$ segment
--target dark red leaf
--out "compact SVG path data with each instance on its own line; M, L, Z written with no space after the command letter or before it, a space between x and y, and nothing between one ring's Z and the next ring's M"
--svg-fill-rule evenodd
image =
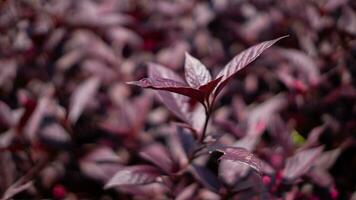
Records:
M219 78L213 80L205 84L200 86L199 89L201 91L204 93L206 98L209 96L219 83L222 78L223 77L219 77Z
M161 90L168 91L176 93L190 97L202 103L204 102L204 93L203 93L197 89L192 88L187 85L184 83L164 78L160 78L158 77L156 78L145 78L138 81L126 82L129 84L136 85L145 88L149 88L157 90Z
M247 49L240 53L232 59L216 77L222 77L222 78L217 87L214 93L215 96L219 95L218 94L231 78L239 71L245 67L252 62L266 50L278 41L288 36L284 36L273 40L266 41L259 44L253 46Z

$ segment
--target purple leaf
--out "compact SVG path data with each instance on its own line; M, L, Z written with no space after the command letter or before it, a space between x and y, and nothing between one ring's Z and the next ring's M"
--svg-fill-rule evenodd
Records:
M283 171L283 177L287 179L293 180L293 179L297 178L306 173L313 164L316 159L321 153L323 149L323 147L318 147L316 148L309 149L307 150L301 151L290 157L286 160L286 164Z
M317 157L314 163L314 164L317 168L321 168L327 170L331 168L334 164L339 156L341 154L342 150L341 148L337 148L332 150L326 151L320 154L321 155Z
M186 154L188 155L193 152L192 151L194 147L195 143L194 144L194 139L190 133L186 131L182 128L178 128L177 131L177 135L182 146Z
M251 167L260 173L262 165L262 161L258 158L252 153L251 152L246 150L246 149L235 147L226 147L223 151L224 155L219 158L222 160L226 160L237 161L245 164Z
M5 200L10 199L15 196L15 195L24 191L32 187L33 187L33 181L30 181L21 185L17 184L16 183L9 187L5 192L1 198L1 200Z
M190 117L188 122L192 127L198 134L199 138L201 136L204 126L205 121L207 116L205 110L203 106L199 104L197 104L194 109L190 114Z
M203 185L207 188L215 192L217 192L221 186L220 182L219 181L215 175L208 169L202 166L197 166L199 165L191 164L189 170L190 168L190 171L197 180Z
M342 14L338 21L338 24L337 24L340 29L345 31L349 33L354 36L356 35L356 15L355 10L351 8L348 6L344 6L343 11L342 9ZM346 2L346 0L343 1ZM343 0L339 0L341 1Z
M321 186L326 187L330 187L333 183L334 181L331 174L330 174L328 170L333 166L340 154L341 154L342 150L341 148L336 148L336 149L328 151L326 151L322 153L316 158L314 163L314 167L308 175L309 176L313 179L313 181Z
M185 122L189 122L190 115L188 109L189 111L189 98L185 96L180 95L176 93L173 93L165 91L155 91L158 93L156 93L158 97L165 106L180 119Z
M333 178L329 172L327 170L323 169L313 169L308 175L312 180L314 182L320 186L327 188L331 187L332 186L334 182Z
M170 69L167 68L161 65L153 63L148 63L148 74L149 78L153 78L153 79L158 77L162 78L169 79L179 82L184 82L184 81L180 76Z
M71 138L68 132L59 124L55 122L54 122L45 126L39 131L39 135L43 141L47 142L49 145L59 146L66 145L69 141L70 143Z
M275 114L270 116L271 119L267 125L267 129L268 129L270 134L278 144L282 146L286 152L287 153L291 151L293 147L293 146L290 133L291 133L290 127L287 126L287 125L282 119L279 115Z
M4 59L0 59L0 67L1 65L0 72L0 89L5 90L5 89L8 90L12 88L13 86L13 81L16 76L17 72L17 64L15 60L16 59L10 60Z
M240 162L238 162L230 160L221 160L220 164L219 165L219 177L227 184L231 186L235 184L238 178L240 178L244 177L248 174L249 170L249 166Z
M34 142L37 138L37 136L38 130L43 119L48 112L50 107L51 107L51 100L49 97L45 96L38 101L38 102L34 111L31 116L28 120L24 128L24 133L28 139L32 142Z
M261 135L269 123L269 120L271 120L270 116L275 113L276 113L282 109L286 106L288 102L286 98L286 95L282 94L278 94L278 95L272 97L267 100L259 105L255 107L250 110L247 119L247 135Z
M187 200L194 199L194 195L198 187L199 186L195 183L192 184L186 187L180 192L179 193L175 199L176 200Z
M177 126L176 131L175 130L173 134L170 134L169 141L168 145L169 144L171 152L172 157L181 165L179 166L185 166L189 163L188 157L192 155L193 150L195 147L195 142L193 137L192 132L187 131L187 129Z
M278 54L283 57L291 63L294 68L304 77L305 77L305 81L313 85L316 85L320 80L320 75L318 67L315 61L309 56L303 52L298 50L290 49L278 48L273 52Z
M239 71L255 60L257 57L261 55L264 51L283 38L287 37L288 36L284 36L273 40L266 41L259 44L253 46L247 49L240 53L232 59L216 77L222 77L222 78L216 89L214 93L215 96L219 95L218 94L231 78Z
M204 85L212 80L210 73L207 69L200 61L193 57L188 53L186 53L185 56L185 77L187 82L190 86L194 88L198 88L203 85Z
M186 122L190 121L189 120L188 112L189 106L189 98L185 96L165 91L156 91L159 98L166 107L178 117L182 120ZM156 64L152 63L148 63L148 76L151 78L159 77L169 79L180 82L183 82L182 78L177 74L173 71L163 66Z
M68 118L70 122L74 123L77 121L81 114L87 106L91 101L95 100L95 98L94 97L100 85L100 81L99 79L95 77L91 77L84 82L76 88L76 89L73 93L70 99L70 103L69 110Z
M161 194L166 194L169 190L169 188L165 185L161 183L151 183L149 184L141 185L137 185L121 186L118 188L122 193L131 194L136 198L141 199L160 199L163 195Z
M157 168L147 165L135 165L137 166L133 166L125 167L121 169L106 183L105 188L106 189L118 186L142 185L152 183L157 181L157 179L161 174Z
M201 105L196 105L195 110L191 111L192 109L188 97L179 94L166 91L158 90L157 93L158 97L165 106L179 118L185 122L191 125L193 129L195 129L198 133L202 128L205 117L205 113ZM149 77L153 78L157 77L161 77L173 80L182 83L183 81L175 72L158 64L154 64L150 63L149 66ZM188 89L198 91L202 94L199 90L196 90L192 88ZM203 101L204 96L200 95ZM209 84L212 82L208 83Z
M161 168L164 172L169 173L171 173L174 169L174 164L172 160L172 159L168 153L168 151L165 146L162 145L158 143L156 143L146 147L140 152L140 156L145 159L156 165L157 167Z
M11 126L15 125L15 119L12 112L11 108L7 105L4 102L0 101L0 128L3 124L4 125L8 128L9 127L13 127Z
M122 168L121 160L119 156L111 149L107 147L103 146L99 146L89 152L82 158L81 158L79 162L80 168L83 174L94 179L103 182L101 183L106 183L118 170Z
M319 139L321 135L324 131L326 127L325 125L321 125L323 126L319 126L312 129L311 131L308 135L308 137L305 143L299 148L301 149L305 149L309 148L318 144L319 140Z

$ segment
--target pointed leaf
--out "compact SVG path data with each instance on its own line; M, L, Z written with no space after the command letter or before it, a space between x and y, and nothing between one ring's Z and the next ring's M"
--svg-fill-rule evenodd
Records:
M174 165L172 159L168 153L168 150L162 145L158 143L154 144L153 144L146 147L140 152L140 156L145 159L156 165L157 167L161 168L164 172L168 173L172 172Z
M332 150L326 151L320 154L321 155L317 157L314 164L316 167L321 168L327 170L331 168L334 164L338 158L341 153L342 153L342 149L341 148L337 148Z
M259 105L258 105L250 110L247 119L247 135L261 135L266 128L268 126L266 125L270 123L269 121L271 120L270 116L278 112L284 108L287 104L288 102L285 94L278 94L268 99L264 102Z
M245 164L251 167L257 171L260 172L262 165L262 161L249 151L245 149L236 147L228 147L223 150L224 155L219 158L222 160L226 160L237 161Z
M313 181L313 182L322 187L328 188L332 186L334 182L332 175L326 170L325 169L315 168L317 169L312 169L310 173L308 173L308 175Z
M24 128L24 133L28 139L32 142L33 142L38 139L38 131L40 127L42 121L48 112L50 107L51 107L51 98L44 96L38 102L34 111L28 120Z
M105 186L105 189L111 188L117 186L121 186L140 185L147 184L155 182L158 177L159 177L160 173L156 168L148 165L137 165L135 166L125 167L119 170L108 182Z
M0 102L0 126L5 125L6 127L10 127L14 125L15 124L15 120L11 109L8 105L1 101Z
M93 100L96 93L100 85L100 82L98 78L94 77L87 79L85 82L78 86L78 87L74 92L70 99L70 103L69 110L68 119L73 123L75 123L88 104Z
M71 138L68 132L58 123L54 121L47 124L39 131L39 135L43 142L55 148L63 148L68 147Z
M1 198L1 200L5 200L13 198L15 195L20 193L32 187L33 185L33 181L27 181L29 182L19 185L21 184L16 184L16 183L9 187L5 192Z
M302 149L306 149L313 146L317 145L319 141L319 139L322 134L326 128L325 124L320 126L316 127L312 129L308 135L308 137L307 139L301 148Z
M181 191L179 193L176 197L175 200L187 200L194 199L194 196L198 187L198 184L194 183L186 187Z
M268 124L267 123L267 128L269 132L269 134L273 137L277 144L283 147L286 152L287 153L291 151L293 147L291 135L290 133L292 132L288 126L282 119L279 114L273 114L269 116L270 118L270 120Z
M199 135L200 137L200 133L201 135L204 127L204 125L205 121L207 116L204 108L201 104L197 104L195 108L191 113L189 121L189 123L192 127Z
M249 170L249 166L240 162L238 162L230 160L221 160L221 162L219 164L219 171L218 171L220 179L221 179L227 184L231 186L235 184L239 177L240 178L244 177L248 174Z
M101 182L105 183L112 178L115 173L123 167L121 163L122 163L122 159L111 149L105 146L99 146L94 149L93 149L81 158L80 157L79 163L80 169L83 174L91 178Z
M197 88L207 83L212 80L210 73L204 65L197 59L192 56L188 53L186 53L185 56L185 77L187 82L191 87L196 88Z
M259 44L253 46L247 49L240 53L231 60L218 75L217 77L222 77L222 78L217 88L214 93L216 97L221 90L225 85L226 85L228 80L232 78L236 73L245 67L252 62L266 50L278 41L288 36L284 36L273 40L266 41Z
M316 159L321 153L323 149L323 147L318 147L299 152L293 156L287 159L285 167L283 171L283 177L287 179L293 180L293 179L297 178L307 172L309 169L314 163Z
M158 64L154 63L148 63L148 77L151 78L155 79L156 78L162 78L169 79L174 81L181 82L183 83L184 81L179 75L172 70L168 68Z
M172 92L190 97L202 103L204 102L204 93L200 91L197 89L191 88L187 85L184 83L164 78L160 78L159 77L155 78L145 78L138 81L126 82L129 84L136 85L145 88L149 88L157 90L162 90Z
M207 188L215 192L217 192L221 186L220 182L214 174L206 168L202 166L198 166L198 165L193 164L190 166L190 170L194 177L203 185Z
M182 128L177 128L177 132L176 133L179 141L183 148L185 153L188 155L191 153L194 147L195 143L194 139L191 133Z
M189 98L180 94L157 90L156 93L163 104L178 117L182 120L186 122L188 122L189 118L188 116L189 102ZM154 78L159 77L168 79L180 82L184 82L182 78L172 70L165 67L161 65L153 63L149 63L148 66L148 75L150 78Z
M189 98L185 96L180 95L176 93L173 93L165 91L155 91L158 93L156 93L161 102L174 114L183 121L185 122L189 122L190 115L188 109L189 111Z

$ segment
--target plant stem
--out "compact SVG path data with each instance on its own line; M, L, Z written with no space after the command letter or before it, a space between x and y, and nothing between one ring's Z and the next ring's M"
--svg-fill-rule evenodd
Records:
M203 142L206 136L207 128L210 117L211 111L211 109L207 106L205 110L206 115L206 119L205 120L203 129L202 134L199 141L200 143L204 143Z

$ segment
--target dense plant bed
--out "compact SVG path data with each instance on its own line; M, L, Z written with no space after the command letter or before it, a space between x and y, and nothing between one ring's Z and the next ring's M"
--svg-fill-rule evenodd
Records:
M318 200L356 199L356 180L352 173L356 170L355 140L356 128L356 36L356 3L350 0L253 0L249 1L219 0L202 1L166 0L149 1L109 0L9 0L0 2L0 198L5 199L215 199L298 199Z

